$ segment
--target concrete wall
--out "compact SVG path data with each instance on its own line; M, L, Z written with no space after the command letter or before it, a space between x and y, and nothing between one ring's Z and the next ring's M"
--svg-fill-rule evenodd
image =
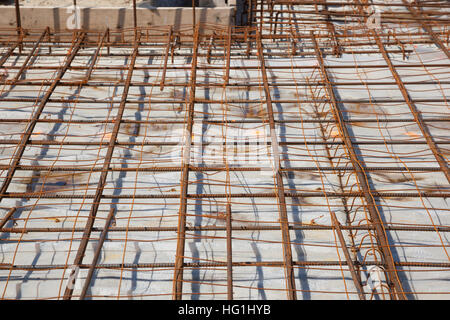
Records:
M133 12L132 8L79 8L79 19L75 20L74 10L66 7L55 8L43 7L21 7L21 20L23 28L44 28L48 26L53 30L60 30L75 29L70 26L74 26L77 20L81 28L93 30L103 30L108 27L111 29L133 27ZM192 24L192 8L186 8L182 7L168 8L137 8L137 14L138 26L145 27L155 25L159 26L172 25L177 29L181 25L185 25ZM196 17L198 21L223 25L228 25L234 22L234 7L217 7L213 8L196 8ZM0 14L0 27L16 27L15 12L14 7L10 6L1 7Z

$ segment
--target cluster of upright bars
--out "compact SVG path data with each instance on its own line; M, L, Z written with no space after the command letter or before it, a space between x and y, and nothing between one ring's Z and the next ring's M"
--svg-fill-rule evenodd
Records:
M218 26L199 23L176 30L169 26L117 30L58 32L49 30L0 29L0 158L0 248L0 294L2 299L172 298L177 299L303 299L385 299L448 298L450 263L448 252L450 225L448 202L450 177L448 165L449 84L449 3L445 1L247 1L247 26ZM231 163L233 153L251 153L247 136L263 130L266 138L254 151L270 154L273 160L269 175L254 161ZM215 144L223 157L193 161L195 154ZM379 27L368 23L377 14L373 6L380 8ZM177 158L167 156L183 142ZM119 244L117 255L107 245ZM46 258L48 244L55 244ZM40 283L50 284L39 290Z

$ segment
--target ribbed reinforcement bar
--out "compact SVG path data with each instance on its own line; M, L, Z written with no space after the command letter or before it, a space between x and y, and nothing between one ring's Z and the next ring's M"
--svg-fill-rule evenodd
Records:
M397 84L399 89L415 120L422 134L425 139L438 163L448 182L450 183L450 171L446 159L442 155L442 153L431 135L427 126L423 119L421 114L411 99L405 86L403 82L398 73L394 67L390 58L386 51L384 46L379 37L376 31L371 30L371 32L376 41L381 53L389 68Z
M116 145L116 140L118 135L122 117L125 109L129 86L125 86L122 95L122 100L119 106L117 115L116 117L117 121L114 126L108 145L108 149L105 158L102 171L99 180L93 202L90 211L88 220L86 224L84 232L73 263L74 267L71 272L75 272L75 268L79 266L82 263L89 240L101 200L107 177L114 149ZM140 33L135 42L134 49L129 63L129 67L126 80L126 83L130 84L133 74L135 61L138 53ZM64 300L69 300L72 298L73 286L67 286L64 293ZM72 274L68 275L72 277Z
M351 162L355 170L358 182L362 190L372 222L375 226L376 236L379 248L382 253L389 280L394 286L389 285L391 291L391 297L395 299L406 299L403 288L396 270L393 257L389 247L389 243L387 238L382 219L376 205L375 196L372 192L367 180L367 175L364 170L365 165L361 159L355 154L354 146L349 133L345 124L342 120L343 116L335 96L334 90L329 81L329 77L327 71L323 66L325 65L321 52L316 40L313 32L311 32L311 38L315 47L316 57L318 61L322 76L326 83L327 92L332 102L331 107L339 129L341 137L346 147Z
M283 250L284 255L287 292L288 298L291 300L296 300L296 295L295 278L292 260L292 252L291 243L288 226L288 221L284 185L283 179L281 172L279 145L277 137L273 113L273 109L269 85L268 84L266 69L265 68L264 53L259 32L257 31L256 41L262 76L269 124L273 162L273 171L275 176L278 207L279 219L281 225Z
M1 202L11 182L17 167L25 150L26 146L37 123L37 121L41 115L50 97L66 72L76 55L85 37L85 33L77 34L76 35L76 40L72 48L68 51L68 55L64 64L56 76L51 85L37 107L37 109L30 120L28 126L24 132L15 152L12 162L9 164L9 168L6 176L0 188L0 202Z
M199 26L196 24L194 32L194 45L192 53L191 69L190 82L189 101L187 108L187 121L185 135L185 142L183 151L182 168L181 178L180 182L181 186L180 196L180 204L177 235L177 245L174 271L173 286L173 294L172 296L174 300L181 300L182 298L184 262L186 221L187 201L188 197L189 175L189 166L191 154L191 137L194 123L195 95L196 88L197 56L199 36Z

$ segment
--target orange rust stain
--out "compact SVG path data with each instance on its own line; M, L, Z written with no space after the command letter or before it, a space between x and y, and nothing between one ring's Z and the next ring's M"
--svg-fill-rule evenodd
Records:
M414 132L410 132L412 131L404 133L406 135L413 138L419 138L420 136L420 135Z
M309 223L305 223L305 224L310 225L317 225L316 221L315 220L319 219L325 216L323 215L320 216L312 219L311 219Z
M43 219L54 221L55 223L59 223L61 220L59 218L47 217Z

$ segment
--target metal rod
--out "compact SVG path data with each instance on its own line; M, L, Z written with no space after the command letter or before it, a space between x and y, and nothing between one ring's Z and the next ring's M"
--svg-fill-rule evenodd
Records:
M77 40L72 49L68 52L69 54L64 64L61 68L56 77L49 88L39 104L35 112L30 120L29 124L22 136L22 138L19 143L12 162L9 168L6 176L0 188L0 202L1 202L12 180L14 174L22 156L25 150L27 144L40 116L50 97L61 80L77 53L85 36L85 33L81 33L83 34L77 36Z
M100 178L97 187L93 203L90 210L89 217L85 227L85 231L83 234L83 238L78 248L74 261L72 265L76 267L82 263L95 220L96 216L101 200L106 181L107 176L109 172L108 170L110 166L113 153L120 126L120 121L122 118L126 104L126 99L129 90L129 86L125 86L122 95L122 100L117 113L116 118L118 120L115 124L108 145L108 149L105 158ZM133 74L135 61L136 61L139 45L140 32L137 37L129 66L126 83L130 83ZM67 286L64 293L64 300L69 300L72 298L73 288L72 286Z
M225 74L224 78L225 82L225 85L229 85L230 64L231 56L231 46L232 32L231 25L228 29L228 34L226 52L226 57Z
M396 85L396 82L332 82L332 86L391 86ZM450 84L450 81L408 81L403 83L406 85L441 85ZM122 83L105 81L103 82L92 82L84 84L87 87L101 87L114 86L121 87L126 84ZM35 82L26 80L16 81L15 86L36 86L49 85L52 81L45 81ZM269 86L290 87L309 87L309 85L305 83L278 83L268 82ZM146 83L148 82L134 82L129 85L134 88L136 86L159 87L161 82ZM228 84L229 87L240 87L244 89L251 87L257 87L258 83L241 83L237 82L235 83ZM84 83L82 79L78 81L65 81L60 83L59 86L76 86ZM224 83L198 83L197 86L209 88L212 87L222 87ZM165 86L172 87L185 87L190 85L187 83L172 83ZM9 81L0 81L0 84L9 84ZM326 83L319 82L315 83L324 85Z
M336 32L334 24L331 21L331 16L332 15L328 14L326 16L326 23L330 34L333 41L334 47L334 51L336 56L339 57L341 56L341 52L342 50L338 39L336 35ZM325 0L324 8L328 13L328 9L327 0Z
M318 60L322 76L328 84L326 86L328 95L332 101L331 107L344 143L351 161L354 166L359 185L363 191L363 193L372 222L376 228L376 236L379 247L383 255L386 270L389 276L389 281L393 283L393 287L395 291L391 293L392 298L402 300L406 299L403 288L396 271L392 254L389 248L389 244L383 222L376 207L375 195L372 191L367 181L367 176L364 169L363 161L356 155L353 142L347 129L344 122L342 121L343 117L336 99L335 98L334 90L328 80L329 78L326 69L323 67L324 63L321 52L318 45L313 32L311 32L311 38L315 46L316 56Z
M173 283L173 300L182 300L184 254L185 248L185 240L186 218L189 178L189 165L191 153L191 139L194 121L195 98L196 86L197 60L197 55L199 40L199 25L196 25L194 29L194 47L192 52L191 73L190 77L189 98L187 109L187 120L185 137L185 143L183 152L181 180L180 179L181 188L179 198L180 196L180 204L178 224L176 256Z
M278 201L279 219L282 231L282 239L285 265L286 281L288 300L296 300L295 273L294 275L291 243L288 226L288 221L286 204L283 178L281 174L279 147L278 138L277 140L270 90L267 79L267 75L265 67L264 54L260 36L260 35L257 31L257 41L256 41L262 76L268 117L269 119L269 123L273 162L273 169L276 181L277 201Z
M94 141L90 142L72 141L44 140L30 140L26 143L29 145L47 145L70 146L107 146L109 143L105 141ZM398 140L376 141L354 141L353 145L428 145L427 141L409 139L407 140ZM345 145L345 143L341 141L282 141L277 144L283 146L295 146L318 145ZM127 146L131 146L135 145L140 146L175 146L179 144L176 142L151 142L149 141L139 142L117 141L116 145ZM245 142L238 143L232 142L227 143L223 142L217 142L211 143L203 142L201 143L197 143L196 145L232 145L234 146L245 145ZM17 145L21 140L0 140L0 144L9 145ZM266 142L257 142L256 145L263 146L272 144L271 140ZM445 145L450 144L450 141L447 140L443 141L437 141L434 143ZM190 145L195 145L193 141Z
M153 268L173 268L176 263L125 263L123 264L98 264L95 269L135 269L144 268L148 269ZM65 264L37 265L22 265L0 264L0 270L43 270L64 269L68 268ZM395 262L395 266L402 267L417 267L440 268L450 268L450 263L444 262L408 261L410 262ZM259 267L283 267L284 263L283 261L265 261L261 262L245 261L238 262L233 262L233 267L248 267L252 266ZM319 266L337 266L346 265L347 261L333 261L323 260L315 261L311 260L309 261L295 261L294 265L298 267ZM197 262L193 263L184 263L183 267L188 268L227 267L227 262ZM358 266L382 266L382 263L378 261L368 261L364 262L358 262ZM87 269L92 265L88 264L82 264L78 267L81 269ZM399 270L404 272L404 270ZM434 272L434 270L429 270Z
M232 266L233 268L232 249L232 216L231 205L229 202L226 207L226 215L227 213L226 222L227 245L227 299L229 300L233 300L233 273Z
M120 101L111 99L78 99L53 98L48 100L48 102L55 103L74 103L81 104L85 103L94 104L104 103L111 104L120 103ZM400 99L378 99L370 101L363 99L339 99L338 103L361 104L367 103L378 104L385 104L404 103L404 100ZM185 100L180 100L176 99L172 100L152 99L147 100L127 99L126 103L132 103L139 104L137 103L158 104L181 104L185 103ZM329 99L282 99L273 99L272 103L331 103ZM253 100L245 99L230 99L225 102L230 104L235 103L256 104L265 102L265 100L257 99ZM37 98L3 98L2 101L7 102L35 102ZM414 99L413 103L445 103L446 99ZM211 99L197 98L194 103L223 103L223 100L215 100ZM382 122L383 118L378 120ZM444 119L448 119L446 115Z
M380 119L374 118L356 118L352 119L348 118L343 122L354 123L352 122L361 123L416 123L413 118L384 118ZM89 124L115 123L115 120L76 119L72 119L69 121L62 119L38 119L37 123L66 123ZM194 117L194 121L200 121L205 124L215 124L220 125L233 123L236 124L249 124L262 123L261 120L256 120L246 119L242 120L238 119L234 120L216 120L205 118ZM275 123L282 124L294 124L311 123L326 124L335 123L335 119L327 119L308 118L304 119L274 120ZM121 123L138 124L185 124L184 120L142 120L122 119ZM1 123L19 123L28 122L29 119L23 118L4 118L0 120ZM443 117L439 118L426 118L422 121L429 122L449 122L450 118ZM391 140L395 142L399 140Z
M50 172L65 171L90 172L98 172L103 170L103 167L79 166L45 166L23 165L17 166L17 170L32 171L46 171ZM379 171L386 172L440 172L440 167L385 167L381 166L379 167L364 167L364 171L375 172ZM116 172L168 172L181 171L183 167L175 166L166 167L160 166L144 167L140 166L135 168L131 167L113 167L108 169L109 171ZM298 171L303 172L334 171L339 172L354 171L354 167L338 166L319 166L315 167L282 167L279 169L283 172L293 172ZM239 172L252 171L261 171L261 167L240 167L204 166L196 166L190 165L188 170L197 172L218 171L235 171ZM10 167L6 165L0 165L0 170L6 170Z
M80 227L76 228L43 227L11 228L6 228L0 228L0 232L11 233L39 233L43 232L70 233L80 233L86 229ZM394 225L392 226L386 225L385 228L390 231L417 232L450 232L450 226L398 226ZM172 232L177 231L177 227L110 227L107 232L123 232L127 231L132 232ZM249 231L281 231L281 226L257 225L253 225L244 225L234 226L231 228L232 232ZM289 225L289 230L296 231L302 231L307 230L314 231L333 230L334 226L302 224L297 223L294 225ZM219 226L187 226L185 231L227 231L227 227ZM341 230L355 231L362 230L364 231L375 230L374 225L341 225ZM101 232L105 229L98 227L93 227L91 232Z
M14 214L16 211L16 207L12 207L5 216L0 222L0 230L4 227L9 220Z
M30 193L10 192L5 194L4 198L18 198L31 199L35 198L50 199L94 199L95 195L89 194L62 194L49 191L38 193ZM371 192L374 197L385 198L446 198L450 197L450 193L436 190L436 192L379 192L373 189ZM285 197L295 198L320 197L326 196L330 198L334 197L338 198L343 197L364 197L364 192L317 192L286 192ZM164 194L132 194L110 195L102 195L103 199L176 199L181 197L178 193L168 193ZM229 198L276 198L279 194L270 192L262 192L258 193L235 193L229 194ZM209 194L186 194L187 199L227 198L226 194L207 193Z
M334 212L330 210L330 213L333 225L336 232L343 252L346 259L347 265L350 271L351 275L359 296L360 300L366 300L363 288L361 284L361 279L359 273L357 272L353 261L348 250L341 228L341 226Z
M37 41L32 49L26 57L22 65L19 70L16 74L14 78L14 79L5 82L9 82L14 85L14 84L18 82L21 77L28 66L28 64L32 57L35 56L37 50L40 46L43 39L47 33L47 29L41 35Z
M95 52L93 57L92 58L90 65L86 73L85 79L84 80L84 84L86 84L88 83L90 79L99 55L102 47L103 47L104 42L106 39L108 35L108 30L106 30L103 35Z
M137 27L137 13L136 4L136 0L133 0L133 20L134 28L136 31ZM135 34L136 36L136 32L135 30Z
M172 45L173 31L173 27L171 26L170 25L167 40L166 50L164 58L164 65L162 73L160 87L160 91L162 91L164 90L166 74L167 70L168 59L170 51L170 49Z
M427 126L423 120L422 116L420 112L412 101L404 84L396 70L393 65L376 31L371 30L372 34L376 41L382 55L388 66L401 92L403 97L411 112L422 134L425 139L438 163L448 182L450 183L450 171L448 167L447 161L442 155L442 153L431 135Z
M19 0L15 0L15 6L16 22L17 32L19 36L19 39L22 32L21 18L20 9L20 5Z
M99 260L102 247L107 235L109 228L114 217L115 209L111 208L103 229L102 231L95 250L94 256L84 283L82 291L80 295L80 300L85 300L88 291L91 284L92 278Z
M0 60L0 66L1 68L4 64L12 54L14 51L18 46L21 42L17 41L12 45Z

